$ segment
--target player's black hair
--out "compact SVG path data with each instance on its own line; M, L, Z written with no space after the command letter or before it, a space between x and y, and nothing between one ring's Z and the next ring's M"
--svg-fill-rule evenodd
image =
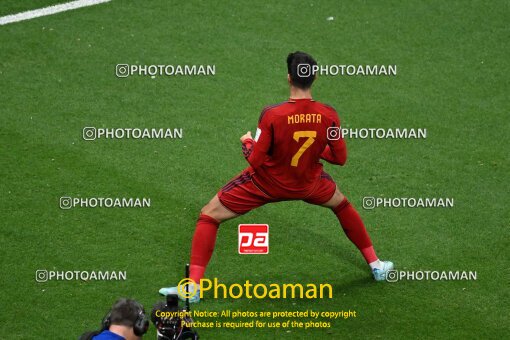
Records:
M143 308L138 302L132 299L127 299L123 298L116 301L111 310L110 317L110 322L111 324L127 326L128 327L133 327L139 315Z
M288 73L290 77L292 84L297 87L303 89L307 89L311 87L315 79L315 75L313 71L312 73L313 68L317 63L312 56L304 52L300 51L295 52L291 53L287 56L287 63Z

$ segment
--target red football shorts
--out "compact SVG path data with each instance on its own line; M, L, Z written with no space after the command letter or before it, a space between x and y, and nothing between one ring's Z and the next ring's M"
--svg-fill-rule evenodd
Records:
M269 193L260 189L253 180L251 172L247 168L239 175L235 177L222 188L217 194L221 203L229 210L240 215L244 214L267 203L277 202L287 200L302 200L308 203L318 205L326 203L334 194L336 189L336 185L332 178L327 173L323 172L317 184L307 196L296 198L289 198L275 197Z

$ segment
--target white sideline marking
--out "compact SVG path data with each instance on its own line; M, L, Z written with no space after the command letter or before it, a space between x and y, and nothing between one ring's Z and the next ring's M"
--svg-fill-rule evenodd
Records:
M0 17L0 25L3 25L16 22L27 20L35 18L54 14L83 7L85 7L103 3L112 1L110 0L78 0L65 3L33 10L23 12L11 15Z

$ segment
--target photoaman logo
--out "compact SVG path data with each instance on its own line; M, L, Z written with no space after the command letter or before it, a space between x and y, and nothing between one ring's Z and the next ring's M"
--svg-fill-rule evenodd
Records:
M214 299L222 298L227 299L238 299L244 297L250 299L263 299L267 298L272 299L285 299L289 298L310 299L314 299L333 298L333 290L331 284L325 283L316 284L312 283L300 284L302 283L283 283L285 284L272 283L268 285L262 283L252 284L248 279L242 284L236 283L228 285L219 282L217 278L211 279L201 279L199 285L192 278L185 278L180 281L177 287L178 294L182 299L191 298L198 294L202 299L204 296L204 292L212 291Z
M239 254L269 254L269 224L240 224L238 227L238 250Z

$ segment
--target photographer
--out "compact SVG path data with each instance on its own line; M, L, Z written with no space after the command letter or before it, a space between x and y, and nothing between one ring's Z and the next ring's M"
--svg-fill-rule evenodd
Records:
M147 320L143 306L138 302L132 299L127 299L123 298L118 300L104 318L101 324L101 329L98 331L84 333L80 338L80 340L86 340L90 339L97 340L136 340L141 339L143 335L147 332L149 325L149 321Z

